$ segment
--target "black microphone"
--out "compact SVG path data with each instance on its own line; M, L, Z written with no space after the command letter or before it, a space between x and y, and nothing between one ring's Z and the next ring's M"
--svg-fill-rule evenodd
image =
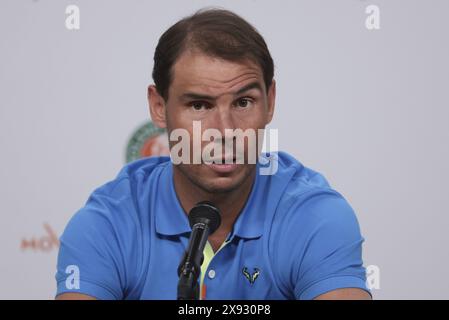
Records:
M220 210L211 203L207 201L203 201L196 204L191 210L188 216L190 225L192 229L187 250L184 255L178 267L178 274L179 278L177 290L177 300L199 300L199 292L198 277L199 277L204 256L203 255L203 251L209 235L215 232L218 228L221 222Z

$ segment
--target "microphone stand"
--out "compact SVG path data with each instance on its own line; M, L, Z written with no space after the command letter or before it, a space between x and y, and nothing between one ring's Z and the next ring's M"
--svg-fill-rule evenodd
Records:
M178 274L179 278L178 285L178 300L199 300L199 289L198 280L200 273L202 263L204 258L203 251L207 238L207 226L203 223L197 223L193 228L191 239L193 239L189 244L189 246L186 252L178 267ZM195 247L200 249L198 250L191 250Z
M189 214L189 223L192 229L187 250L185 252L177 271L179 277L177 291L177 300L199 300L199 287L198 280L201 270L201 266L204 259L203 251L205 247L209 234L214 233L221 223L220 210L211 203L207 201L203 201L196 204L191 210Z

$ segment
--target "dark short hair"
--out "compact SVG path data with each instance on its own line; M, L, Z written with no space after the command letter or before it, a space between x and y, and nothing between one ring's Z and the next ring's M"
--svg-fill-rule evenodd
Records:
M272 58L264 39L254 27L238 15L228 10L212 8L214 9L201 9L192 15L182 19L165 31L160 38L154 54L154 65L152 75L157 90L164 99L168 100L168 92L172 79L172 68L179 56L188 48L197 49L208 55L231 61L241 61L248 60L254 62L261 68L267 90L271 84L274 74L274 67Z

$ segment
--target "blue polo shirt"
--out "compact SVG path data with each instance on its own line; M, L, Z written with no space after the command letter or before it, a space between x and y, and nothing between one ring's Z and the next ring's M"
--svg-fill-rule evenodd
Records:
M312 299L323 293L340 288L360 288L368 291L365 284L366 278L362 260L362 238L354 211L341 194L331 188L323 175L308 168L286 153L278 152L278 171L273 175L261 175L258 164L256 177L249 197L224 245L213 255L207 245L208 264L202 268L203 295L205 299ZM177 267L188 244L190 229L187 216L179 204L173 183L173 167L168 157L152 157L138 160L126 165L115 179L96 189L90 196L85 205L72 217L60 239L56 278L57 284L57 295L67 292L76 292L102 299L176 299L178 278Z

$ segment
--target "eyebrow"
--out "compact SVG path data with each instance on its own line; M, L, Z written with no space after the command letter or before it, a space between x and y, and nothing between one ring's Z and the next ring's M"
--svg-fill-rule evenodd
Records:
M211 96L193 92L187 92L181 95L181 99L188 99L207 100L216 100L218 97ZM264 92L263 91L262 87L259 82L252 82L233 93L235 95L233 96L239 95L243 93L252 89L256 89L260 91L260 92Z

